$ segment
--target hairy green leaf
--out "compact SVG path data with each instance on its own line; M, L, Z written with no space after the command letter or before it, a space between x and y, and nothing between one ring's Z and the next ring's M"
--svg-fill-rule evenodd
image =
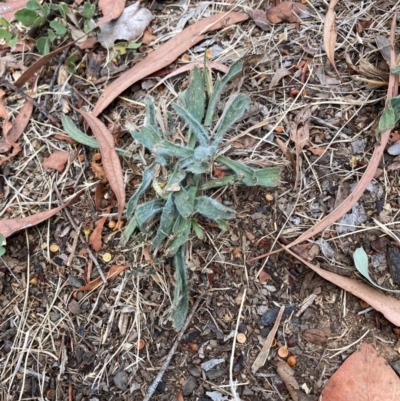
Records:
M204 232L201 226L198 224L196 220L192 219L191 221L192 227L196 235L200 240L204 239Z
M161 199L154 199L138 206L135 213L135 217L138 227L142 232L146 232L145 223L151 218L162 211L164 201Z
M133 138L142 145L151 150L154 151L159 144L163 141L159 133L154 127L150 125L146 125L138 132L132 131L130 132Z
M146 100L146 125L151 126L155 131L159 132L158 125L156 119L156 113L154 103L154 101L152 97L148 97Z
M254 170L248 166L236 161L230 159L224 156L218 156L216 160L221 163L228 167L235 172L238 177L245 185L249 186L253 186L258 185L257 177L255 175L255 170Z
M242 117L246 109L247 109L251 102L249 98L243 95L239 94L235 95L228 101L217 125L218 129L215 135L213 143L218 144L222 140L224 135L240 117Z
M159 155L164 156L181 158L184 157L190 157L190 158L194 156L194 151L191 149L178 145L167 140L163 140L155 147L154 151Z
M206 96L205 91L204 78L200 70L196 66L192 72L191 77L191 81L188 89L181 94L182 99L185 107L197 121L201 122L204 116Z
M206 145L209 138L208 132L202 124L192 115L190 111L176 104L172 105L175 110L188 124L196 138L201 145Z
M357 248L353 254L354 263L357 269L363 277L367 279L373 286L380 289L384 291L395 293L400 293L400 290L395 290L387 289L378 285L374 283L369 274L368 267L368 256L363 248L359 247L361 248Z
M163 240L167 238L171 233L175 222L178 216L176 208L174 203L173 194L170 194L166 202L161 215L159 227L157 231L156 235L152 241L151 249L153 250L159 246Z
M173 263L175 268L175 283L172 318L174 326L177 331L181 330L185 322L187 316L189 299L189 286L187 270L187 266L185 260L185 247L181 246L175 255Z
M227 220L231 219L235 217L235 211L232 209L211 198L204 196L198 196L195 200L194 208L197 213L199 213L208 218L215 221L222 219L227 219Z
M153 163L148 167L144 170L141 183L135 192L129 200L127 204L127 211L126 213L128 220L132 218L138 203L140 196L150 187L152 180L153 175L156 167L156 163Z
M205 119L204 124L206 126L210 126L212 121L213 116L223 90L227 83L241 72L243 67L243 59L240 59L232 65L228 72L223 78L223 79L219 81L214 85L212 97L211 95L208 105Z
M188 218L194 211L194 199L190 199L189 192L187 191L183 188L182 187L179 191L174 194L174 199L176 207L180 215L184 218Z
M278 167L268 167L270 168L258 169L260 170L255 170L255 176L257 180L257 185L268 187L275 187L279 184L280 176L280 168Z
M185 219L180 216L178 216L175 223L172 231L173 235L167 246L166 253L167 256L171 256L175 255L179 248L184 244L185 244L188 239L190 232L191 226L191 222L189 219Z
M130 219L128 223L125 227L120 241L121 246L125 246L129 240L129 239L137 227L137 222L135 218L134 217Z

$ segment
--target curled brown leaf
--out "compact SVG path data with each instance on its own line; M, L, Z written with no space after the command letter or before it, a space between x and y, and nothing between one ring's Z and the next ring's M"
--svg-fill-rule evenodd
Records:
M99 0L98 7L102 10L103 16L103 17L96 26L100 26L112 20L116 19L121 15L124 10L126 2L126 0Z
M340 79L341 79L340 75L337 69L334 56L337 36L336 27L336 15L334 9L337 4L339 0L330 0L330 3L324 21L323 40L326 53L328 59L335 70Z

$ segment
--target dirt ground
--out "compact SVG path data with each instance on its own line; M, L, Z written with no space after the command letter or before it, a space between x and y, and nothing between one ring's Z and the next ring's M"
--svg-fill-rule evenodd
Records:
M315 1L306 4L309 14L300 24L280 23L264 31L251 20L206 35L205 40L184 55L191 61L202 61L207 48L212 50L211 60L228 65L245 56L245 69L241 78L228 86L227 94L239 88L252 99L252 105L223 144L223 151L233 158L258 167L281 166L281 183L275 188L229 186L215 194L224 204L235 208L237 215L226 232L204 219L205 240L191 238L187 257L191 287L189 312L197 307L153 396L152 400L205 401L232 400L232 385L241 400L292 400L277 371L278 350L285 346L294 361L293 372L300 387L299 400L317 400L328 379L363 340L371 342L391 365L399 361L399 330L364 302L323 279L284 251L252 262L252 258L278 248L277 237L292 241L334 209L353 190L369 162L376 141L375 126L385 103L389 70L378 37L388 37L396 1L340 2L337 8L337 43L335 55L340 79L328 61L323 46L323 22L329 2ZM32 215L60 203L53 188L58 187L63 199L83 188L83 195L68 208L80 230L93 227L104 213L109 213L103 232L103 247L96 255L104 271L114 264L131 266L111 283L88 292L76 292L87 276L92 280L98 276L66 214L62 211L48 221L20 232L7 239L7 252L0 261L0 389L3 400L142 401L178 338L170 319L174 283L172 262L160 253L150 258L147 250L151 239L139 235L122 249L119 244L121 232L107 226L117 213L111 190L106 183L100 211L94 206L97 178L90 167L97 151L63 141L54 136L63 132L36 109L21 141L22 152L2 167L1 219ZM400 289L389 268L399 268L400 259L390 259L400 244L384 233L375 220L399 237L399 170L394 167L399 157L384 153L378 175L348 216L300 246L313 261L328 270L362 280L354 267L352 253L362 245L371 258L370 273L375 282L386 288ZM204 10L190 19L188 24L232 6L223 3L188 1L144 2L157 17L151 24L157 39L140 52L132 51L111 61L101 46L85 51L70 48L85 60L81 70L46 93L58 60L43 68L37 90L36 102L47 102L51 115L78 117L65 100L95 104L104 88L118 76L118 68L131 66L171 37L185 12L203 5ZM140 154L143 150L131 138L126 126L140 127L144 120L144 98L161 77L150 77L132 86L101 115L121 148ZM170 104L188 84L188 72L168 80L151 92L157 107L159 121L166 122ZM311 107L310 142L299 151L299 177L296 181L295 160L296 148L289 132L296 116L307 104ZM266 364L253 374L252 366L276 320L276 313L282 305L286 307ZM140 183L144 165L138 160L121 157L128 197ZM58 149L77 156L62 173L42 168L43 159ZM234 10L243 12L269 7L271 2L239 1ZM15 112L21 107L20 97L8 90L7 106ZM22 60L27 66L34 61L28 55ZM111 262L102 260L105 253L111 254ZM52 244L59 246L55 253L49 250ZM88 80L89 74L96 74L96 80Z

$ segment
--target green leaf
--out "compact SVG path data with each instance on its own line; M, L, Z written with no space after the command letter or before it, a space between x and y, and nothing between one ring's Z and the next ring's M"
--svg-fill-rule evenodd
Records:
M257 177L255 175L255 170L239 162L235 161L223 156L218 156L216 160L221 163L228 167L235 172L238 177L245 185L250 186L258 185Z
M363 248L359 247L361 248L357 248L353 254L354 263L357 269L363 277L367 279L373 286L382 290L393 293L400 293L400 290L395 290L387 289L378 285L374 283L369 274L368 267L368 257L366 253Z
M211 198L204 196L200 196L196 198L194 206L195 211L212 220L216 221L221 219L225 219L227 220L235 218L235 211L232 209Z
M194 211L194 200L191 200L189 196L189 192L187 191L183 188L181 188L181 190L177 192L175 192L174 197L175 204L178 211L180 215L184 218L188 218Z
M7 41L8 47L9 45L11 49L12 48L17 44L18 40L18 35L16 35L16 36Z
M205 191L210 189L217 188L229 185L235 182L235 181L239 183L240 183L240 181L236 175L231 175L220 178L208 181L200 185L199 188L200 191Z
M141 42L129 42L127 46L128 49L134 49L134 50L139 48L142 44Z
M140 197L150 186L152 181L152 178L156 168L156 164L154 163L144 170L141 183L135 192L129 200L127 204L127 209L126 214L128 219L131 219L135 212L136 207Z
M25 8L18 10L15 14L15 18L25 26L30 27L37 27L42 26L45 22L45 18L33 10L30 10Z
M174 202L172 193L170 194L166 202L161 215L160 220L160 224L156 235L152 241L151 249L153 250L159 246L163 240L169 236L172 231L175 222L178 216Z
M4 235L0 233L0 246L2 246L6 245L6 239Z
M40 3L35 0L29 0L26 5L26 8L30 10L41 10L42 8L40 4Z
M98 144L95 138L89 136L78 129L72 120L72 119L67 116L63 116L61 120L62 122L63 128L68 135L77 142L90 147L97 149L99 148ZM116 151L123 156L131 158L132 157L132 153L128 151L119 148L115 148Z
M192 227L197 237L201 240L205 238L204 232L201 226L193 219L191 221Z
M218 129L213 141L214 144L218 144L222 140L224 135L240 117L242 117L246 109L247 109L251 102L249 98L243 95L239 94L235 95L228 101L217 125Z
M84 21L83 30L86 34L87 33L91 31L95 28L96 25L93 20L89 19L87 19Z
M175 285L173 301L173 308L172 317L174 326L177 331L181 330L185 322L187 315L188 311L189 297L189 284L187 271L188 269L185 260L185 247L181 246L177 252L174 258L173 262L175 269Z
M191 81L188 89L181 94L182 99L185 107L197 121L201 122L204 116L205 110L205 106L206 96L205 91L204 78L200 70L196 66L192 72L191 77Z
M206 126L210 126L212 121L216 106L218 103L223 90L227 83L241 72L243 67L243 59L240 59L232 65L228 72L221 81L217 81L217 82L214 86L213 93L209 101L208 105L205 119L204 124Z
M131 218L125 228L120 240L121 246L125 246L132 234L135 230L137 227L137 222L135 218Z
M83 17L84 17L87 19L91 19L94 15L96 8L96 7L93 3L93 5L87 2L85 2L83 6L82 13Z
M158 126L156 118L156 111L153 98L149 96L146 100L146 127L147 125L151 127L156 131L159 132Z
M48 37L42 37L38 39L36 43L36 46L39 52L44 55L50 53L50 41Z
M0 29L0 38L4 39L7 43L12 39L12 34L5 29Z
M154 127L150 125L146 125L138 132L132 131L130 132L133 138L142 145L154 152L155 152L156 146L160 144L163 141L162 138L158 132Z
M67 28L62 24L55 20L54 20L50 22L50 27L53 28L58 36L62 36L66 34L67 32Z
M0 17L0 26L2 26L6 28L8 28L12 25L3 17Z
M166 255L171 256L175 255L178 250L181 246L187 242L190 233L191 225L191 220L182 218L181 216L178 216L176 220L172 231L173 235L172 239L169 241L168 246L166 250Z
M229 230L229 225L225 220L220 219L216 220L216 221L219 227L222 231L226 231Z
M377 134L384 132L387 130L394 128L395 125L399 118L399 117L398 113L397 116L393 107L392 102L389 102L386 106L379 120L379 122L377 130Z
M135 217L138 227L142 232L146 232L147 230L145 226L146 222L154 216L162 211L163 207L164 199L154 199L150 201L145 203L138 206L135 213Z
M52 43L56 40L57 36L55 32L49 29L47 31L49 41Z
M257 180L257 185L268 187L275 187L279 184L280 178L280 168L278 167L268 167L270 168L258 169L260 170L255 170L255 176Z
M195 116L192 115L190 111L176 104L171 105L179 115L188 123L190 128L191 128L193 133L196 137L198 141L201 145L206 145L209 138L208 132L207 131L200 121L197 120Z
M172 157L182 158L186 157L193 158L194 156L194 151L191 149L178 145L167 140L162 140L155 148L154 150L158 155Z
M51 8L49 4L45 3L43 3L41 7L43 14L44 18L47 20L48 15L50 14Z
M60 3L58 4L54 4L52 5L56 11L57 9L58 11L61 15L63 20L66 20L67 18L67 14L69 10L69 7L64 3Z
M6 249L4 247L0 246L0 257L1 257L6 253Z

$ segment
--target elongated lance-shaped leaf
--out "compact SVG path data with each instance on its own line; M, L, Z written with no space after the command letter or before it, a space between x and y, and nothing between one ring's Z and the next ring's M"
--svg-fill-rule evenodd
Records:
M136 217L132 217L124 229L120 242L121 246L125 246L129 240L131 236L137 227L137 222L135 218Z
M193 116L189 110L187 110L179 105L175 104L172 105L175 110L189 125L192 131L193 135L195 135L198 141L202 145L206 145L209 138L208 132L201 123Z
M149 125L143 127L142 128L139 132L133 131L130 132L131 136L138 142L150 150L154 151L157 145L159 145L163 140L159 133L158 132L155 128Z
M249 98L243 95L238 94L235 95L228 101L217 125L217 131L213 140L213 144L218 144L222 140L225 133L231 128L233 124L241 118L251 102Z
M213 115L214 115L216 106L218 103L223 90L227 83L241 72L243 67L243 59L239 59L238 61L233 64L228 72L221 81L217 81L214 86L212 95L209 100L205 119L204 124L206 126L210 126L212 121Z
M216 221L218 225L221 230L226 231L229 229L229 225L226 221L222 219L220 219L216 220Z
M181 158L186 157L193 158L194 156L194 151L191 149L178 145L167 140L163 140L152 150L154 151L159 155L164 156Z
M215 221L222 219L226 219L227 220L231 219L235 217L235 211L232 209L211 198L204 196L200 196L195 199L194 210L199 213L208 218Z
M99 147L97 140L94 138L89 136L77 128L75 124L72 119L67 116L63 116L61 119L64 131L74 140L77 142L95 149L98 149ZM127 151L119 148L115 148L116 151L123 156L128 157L132 157L132 152Z
M154 100L150 95L146 100L146 125L151 127L158 132L159 132L158 123L157 125L156 117L156 113L154 104Z
M221 178L215 179L202 183L199 187L199 191L203 191L215 188L223 187L224 186L229 185L235 182L240 183L240 181L236 175L231 175Z
M128 220L131 219L135 211L138 202L141 195L148 189L151 184L153 175L156 167L156 163L152 163L151 165L144 170L141 183L135 192L129 200L127 204L127 209L126 214Z
M218 156L216 160L221 163L228 167L235 172L238 177L245 185L250 186L258 185L257 179L255 175L255 171L250 167L239 162L235 161L223 156Z
M279 184L280 176L280 168L278 167L267 167L269 168L258 169L260 170L255 170L255 176L257 180L258 185L268 187L275 187Z
M191 221L193 230L198 238L201 240L204 239L204 232L202 228L198 223L196 220L192 219Z
M191 225L191 220L183 218L179 215L174 225L172 232L173 236L169 242L166 251L167 256L171 256L175 255L179 248L184 244L185 244L188 239L190 233Z
M204 116L205 110L205 103L206 99L205 90L204 78L200 70L196 66L192 72L191 77L191 81L189 86L187 90L182 93L181 97L185 107L192 115L197 121L201 122Z
M163 240L167 238L172 231L175 222L178 215L175 205L174 206L173 194L170 194L166 202L161 215L159 227L157 231L156 235L152 241L151 249L153 250L159 246Z
M150 218L161 212L163 208L164 200L162 199L154 199L150 201L140 205L137 208L134 217L137 223L138 227L142 232L146 232L145 224Z
M172 317L174 326L177 331L181 330L185 322L187 315L188 311L189 295L189 284L187 271L188 269L185 260L185 247L184 245L180 247L175 256L173 262L175 269L175 285L173 301L173 308Z
M184 180L187 174L184 170L181 169L179 165L175 165L175 167L172 173L172 174L169 175L166 187L165 188L166 191L171 191Z
M182 187L179 191L174 194L174 201L177 209L179 213L182 217L187 218L194 213L194 198L192 201L190 198L189 192L187 191L183 188Z

